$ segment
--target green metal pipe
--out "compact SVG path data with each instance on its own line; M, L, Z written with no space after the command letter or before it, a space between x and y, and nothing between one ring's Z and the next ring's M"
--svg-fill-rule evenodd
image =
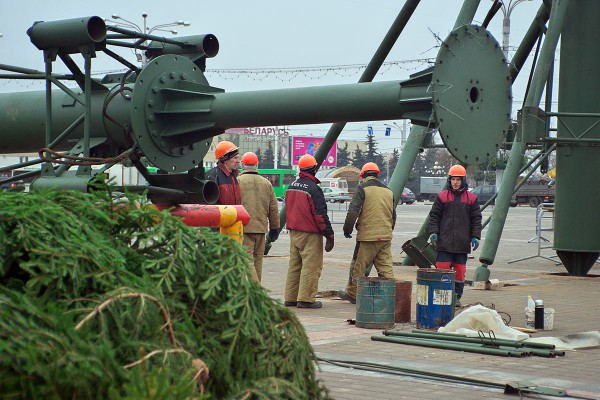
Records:
M519 176L528 168L535 162L535 164L530 170L515 187L513 191L513 194L517 192L519 188L525 184L527 180L537 169L549 156L555 149L557 145L552 145L545 153L539 152L534 158L521 168L518 175ZM492 214L483 222L482 227L484 228L488 225L492 218ZM497 191L492 197L486 204L486 205L493 200L499 195Z
M549 13L545 5L543 3L539 9L536 16L532 22L529 28L520 44L511 61L509 67L509 73L512 80L514 82L530 54L532 49L542 32L542 28L547 22L549 18Z
M454 30L464 25L467 25L471 23L476 13L478 7L480 3L480 0L471 0L467 1L464 1L460 11L456 19L455 24L452 30Z
M494 339L487 337L468 337L463 335L447 334L442 335L435 332L410 332L402 331L386 330L382 332L386 336L392 336L411 337L441 340L445 340L457 342L472 343L488 345L508 346L518 348L531 348L551 350L555 349L555 345L538 343L538 344L516 340L500 339Z
M542 45L540 56L535 69L531 87L524 103L524 107L539 107L543 92L554 60L554 56L556 49L563 27L568 4L569 0L554 0L553 2L548 29L546 33L546 37Z
M394 207L396 207L399 201L403 189L408 179L409 174L413 167L416 159L419 153L419 149L422 148L425 141L428 135L429 129L418 125L413 125L409 134L406 142L403 147L399 158L388 184L388 187L392 190L394 197Z
M503 178L498 191L498 196L491 217L490 222L483 245L479 261L486 267L493 264L498 247L503 228L505 223L513 193L514 186L517 180L518 174L523 163L524 154L526 149L525 143L519 142L513 144Z
M77 52L80 46L100 44L106 38L106 26L104 20L96 15L91 17L86 17L55 21L41 21L35 22L33 26L29 28L27 32L31 41L38 49L42 50L55 49L60 48L64 51Z
M420 346L451 350L463 351L467 352L483 354L513 357L524 357L528 356L528 352L517 350L497 349L488 347L471 345L463 343L449 343L438 340L426 339L405 338L401 337L371 336L371 340L377 341Z
M92 48L88 47L83 50L85 79L85 89L84 93L85 101L84 107L85 111L84 129L83 157L89 157L90 153L91 122L92 109L91 98L92 94L91 77L91 66Z
M426 111L431 109L431 95L428 91L429 83L417 86L403 87L400 81L366 83L300 88L224 93L215 93L210 112L193 116L193 123L212 123L216 129L223 128L249 126L261 126L266 120L273 125L298 125L312 123L340 122L395 119L402 118L404 113L416 110ZM193 110L203 109L203 99L174 102L161 114L169 113L169 117L173 120ZM270 110L267 115L264 110ZM175 123L174 129L178 129Z
M43 91L31 91L0 96L0 119L2 123L2 132L0 138L0 154L36 152L49 143L53 144L53 148L59 151L71 149L73 142L64 140L60 143L56 143L59 137L63 139L68 135L69 139L77 140L83 138L83 125L85 110L83 104L75 101L68 95L59 90L52 90L50 95ZM122 128L111 122L104 123L103 109L106 105L106 114L124 126L130 125L129 108L129 101L120 96L115 96L110 102L106 101L112 92L100 91L91 91L92 114L90 126L91 132L91 138L108 138L124 148L128 148ZM53 114L48 124L46 117L48 110ZM45 102L47 97L51 98L50 103ZM47 129L50 125L53 129Z

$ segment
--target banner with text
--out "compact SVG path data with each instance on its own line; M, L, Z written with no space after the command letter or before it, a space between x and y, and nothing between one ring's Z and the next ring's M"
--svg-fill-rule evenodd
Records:
M297 166L299 158L306 154L315 155L319 147L323 141L323 138L315 137L292 137L292 164ZM322 164L324 166L337 166L337 145L335 141Z

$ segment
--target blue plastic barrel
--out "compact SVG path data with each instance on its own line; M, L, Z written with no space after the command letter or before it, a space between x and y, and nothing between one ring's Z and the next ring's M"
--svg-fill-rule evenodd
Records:
M385 329L394 327L395 313L396 279L380 278L374 278L360 277L357 281L356 312L356 327L378 329Z
M416 294L417 298L416 307L416 314L417 328L422 329L436 329L445 325L454 318L454 302L455 272L450 270L422 268L417 270L417 287Z

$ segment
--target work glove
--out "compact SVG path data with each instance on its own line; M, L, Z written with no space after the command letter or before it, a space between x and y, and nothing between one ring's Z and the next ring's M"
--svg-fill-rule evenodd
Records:
M275 228L269 230L269 239L271 242L275 242L278 239L279 235L279 229Z
M348 239L352 238L352 236L350 232L344 231L344 237L346 238L350 238Z
M330 252L333 249L334 245L334 239L333 237L329 237L326 239L325 250L326 252Z
M431 244L435 246L437 242L438 238L438 234L436 233L432 233L434 234L431 234L429 239L430 239Z
M474 237L472 237L471 240L471 246L474 252L479 246L479 241Z

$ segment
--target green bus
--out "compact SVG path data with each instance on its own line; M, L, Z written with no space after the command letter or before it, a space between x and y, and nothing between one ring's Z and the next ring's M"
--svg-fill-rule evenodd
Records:
M260 169L259 167L258 172L259 174L269 180L273 187L276 197L284 197L286 191L289 186L296 178L297 174L296 170L292 169Z
M286 191L289 186L296 178L297 174L296 170L292 169L260 169L259 167L258 172L259 174L269 180L273 187L276 197L284 197ZM149 167L148 170L152 173L157 173L158 169L153 167ZM208 172L211 168L206 168L205 171Z

